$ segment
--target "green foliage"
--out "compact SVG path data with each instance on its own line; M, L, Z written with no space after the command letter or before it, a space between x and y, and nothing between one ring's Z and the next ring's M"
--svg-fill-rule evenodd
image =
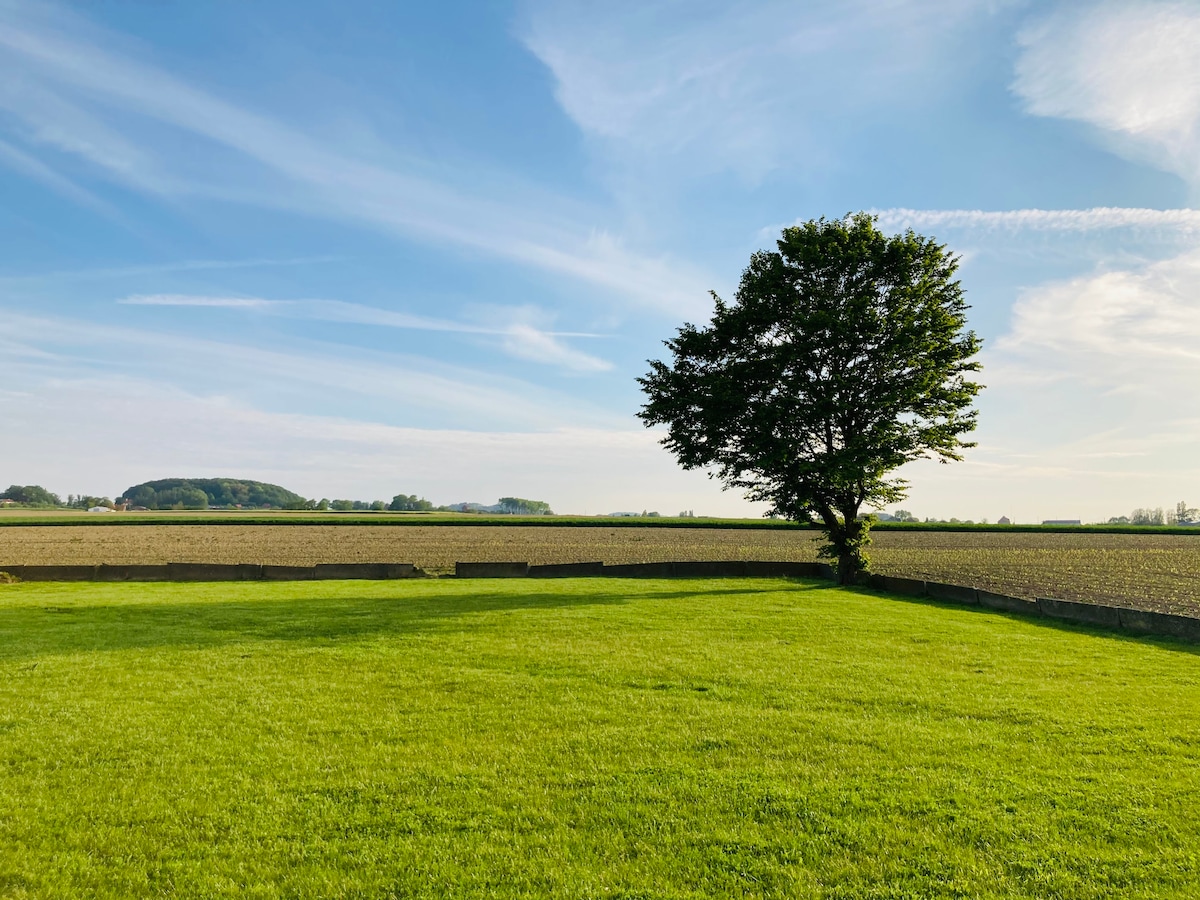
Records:
M867 564L868 522L859 518L862 507L881 507L904 498L907 482L890 474L914 459L958 460L977 416L970 406L981 385L968 380L981 341L966 326L966 306L956 274L958 259L932 240L910 232L890 238L876 229L873 216L861 213L838 221L815 220L784 230L776 252L755 252L731 305L713 294L716 307L711 324L703 329L686 323L667 344L673 362L651 361L651 373L638 380L649 399L639 414L647 425L668 425L663 442L686 469L711 467L726 486L745 488L750 498L771 503L772 513L797 521L815 521L825 532L843 584Z
M552 510L547 502L513 497L501 497L498 502L501 513L515 515L553 515Z
M1162 507L1156 508L1139 508L1134 510L1129 518L1129 523L1133 525L1156 526L1160 526L1165 524L1165 519Z
M276 485L241 479L176 479L150 481L130 487L122 494L131 506L140 506L150 509L205 509L209 507L236 507L294 509L316 508L316 503Z
M34 507L56 507L64 505L61 498L57 495L38 485L10 485L8 489L0 495L0 500L10 500L23 506Z
M1200 768L1195 763L1200 704L1195 651L1182 645L767 579L598 581L169 585L13 585L0 592L0 895L33 898L249 897L1008 898L1178 900L1200 896Z
M394 496L387 508L392 511L431 511L434 507L432 503L426 499L417 497L417 495L407 495L399 494Z

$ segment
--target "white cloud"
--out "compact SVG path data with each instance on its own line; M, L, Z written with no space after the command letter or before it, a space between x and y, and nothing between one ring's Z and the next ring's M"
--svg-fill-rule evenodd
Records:
M582 130L625 159L664 161L671 169L732 170L754 180L779 166L801 158L810 166L829 157L827 134L816 121L821 113L843 118L848 104L864 108L883 108L932 71L931 58L954 47L951 38L962 23L1003 4L973 0L853 0L822 4L783 2L719 4L660 2L541 2L534 4L522 35L527 46L554 73L558 103Z
M8 111L21 123L21 135L87 160L124 183L155 194L201 193L248 202L283 203L289 208L368 224L413 239L481 252L610 289L646 305L675 313L704 306L708 280L694 266L642 254L596 228L598 216L527 184L513 185L494 177L490 190L477 184L461 188L422 172L369 162L339 152L292 127L213 96L153 66L102 48L118 43L104 33L63 12L46 18L40 8L21 2L0 4L0 83L19 83L23 90L9 93ZM136 145L125 133L144 132L164 129L205 142L202 154L155 153L152 139ZM178 167L226 160L226 156L252 165L235 175L227 168L201 176ZM46 103L17 102L26 85L48 98ZM281 180L267 192L259 187L266 174Z
M1085 232L1125 228L1156 229L1188 235L1200 234L1200 210L1097 207L1088 209L1071 210L1024 209L1001 211L966 210L922 210L898 208L871 211L877 215L880 228L890 231L914 229L952 228L1021 231Z
M594 372L610 370L613 365L607 361L571 348L553 335L528 325L518 323L513 325L506 331L502 347L513 356L535 362L557 365L579 372Z
M1145 158L1200 187L1200 52L1200 7L1194 3L1112 1L1069 5L1020 34L1021 51L1012 87L1032 114L1084 121L1111 134L1119 150Z
M1163 384L1193 384L1200 380L1200 251L1132 270L1107 272L1040 286L1022 293L1014 307L1012 331L997 343L997 351L1026 358L1043 368L1068 372L1074 377L1123 389L1162 394ZM1189 390L1188 396L1170 395L1172 404L1194 404L1200 412L1200 400Z

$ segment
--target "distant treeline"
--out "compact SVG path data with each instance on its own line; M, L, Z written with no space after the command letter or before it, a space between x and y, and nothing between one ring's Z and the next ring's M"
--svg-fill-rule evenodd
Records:
M325 511L461 512L527 515L553 515L547 502L506 496L493 506L469 503L437 507L430 501L415 494L397 494L390 500L308 499L280 486L246 479L224 478L170 478L145 482L129 487L114 501L106 497L70 494L66 500L38 485L12 485L0 495L2 505L29 508L90 508L167 510L246 509L267 509Z
M241 479L190 479L172 478L145 482L126 489L121 498L129 508L199 510L213 507L240 508L303 509L306 502L300 495L276 485Z

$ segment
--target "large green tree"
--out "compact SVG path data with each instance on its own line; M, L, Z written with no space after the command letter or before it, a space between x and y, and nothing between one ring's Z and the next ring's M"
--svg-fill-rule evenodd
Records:
M648 399L639 414L647 426L668 425L663 442L686 469L710 467L727 487L744 488L750 498L771 503L771 514L819 525L828 537L822 555L837 560L839 580L846 584L867 567L870 519L861 512L902 500L908 483L891 473L904 464L923 457L957 461L978 415L970 406L981 386L969 379L981 341L966 326L966 305L956 273L959 259L933 240L909 231L893 237L880 232L872 215L861 213L834 220L821 219L784 229L775 251L754 253L732 304L712 294L716 307L710 326L684 325L667 344L672 361L651 361L651 372L639 381Z

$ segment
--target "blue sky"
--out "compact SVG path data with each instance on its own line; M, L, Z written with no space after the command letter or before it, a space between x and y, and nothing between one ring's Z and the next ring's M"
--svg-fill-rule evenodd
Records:
M707 320L710 289L729 296L750 255L792 222L867 208L891 231L913 226L961 253L973 327L986 339L978 446L958 465L912 464L909 509L922 516L1098 519L1200 496L1200 105L1200 3L966 0L718 3L144 3L103 0L76 5L0 0L0 412L4 482L41 483L59 492L113 493L150 477L228 475L275 481L309 496L374 499L415 492L442 503L512 494L546 499L561 513L641 509L744 516L762 511L698 473L684 473L633 416L641 402L635 379L681 322Z

